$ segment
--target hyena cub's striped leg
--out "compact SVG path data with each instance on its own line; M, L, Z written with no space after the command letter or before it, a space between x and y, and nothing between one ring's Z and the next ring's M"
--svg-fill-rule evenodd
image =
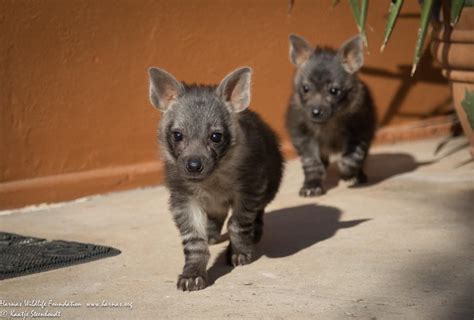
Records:
M355 142L349 143L342 155L341 159L339 160L338 165L341 177L344 180L355 179L355 184L361 184L367 182L367 177L363 169L364 163L368 153L369 144L364 141Z
M299 194L304 197L307 197L321 195L325 193L322 183L326 175L326 169L329 163L329 159L327 155L322 152L315 141L306 143L305 147L300 148L301 152L300 153L304 175L304 182Z
M255 249L255 244L258 243L261 238L263 231L263 216L264 210L259 208L249 208L241 204L239 208L235 208L228 225L230 241L227 251L227 260L230 265L235 266L249 264L254 257Z
M182 273L178 278L177 286L179 290L188 291L192 291L204 289L207 284L207 274L206 269L210 255L208 247L207 230L207 216L197 204L191 202L184 205L178 205L172 208L173 217L180 232L183 240L183 244L185 259L185 264Z

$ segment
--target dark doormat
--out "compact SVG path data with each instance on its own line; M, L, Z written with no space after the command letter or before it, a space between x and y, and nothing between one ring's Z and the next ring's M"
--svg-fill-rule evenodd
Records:
M114 248L98 245L74 242L70 242L58 240L50 241L43 239L23 236L15 234L0 232L0 280L51 270L91 261L120 254L121 252Z

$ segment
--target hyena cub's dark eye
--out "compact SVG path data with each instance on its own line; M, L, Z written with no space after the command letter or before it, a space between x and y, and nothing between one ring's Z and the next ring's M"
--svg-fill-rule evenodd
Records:
M181 132L177 131L174 131L172 132L173 136L175 142L179 142L179 141L183 140L183 134Z
M310 86L308 85L303 85L302 88L303 93L308 93L310 90Z
M334 96L338 96L340 94L341 90L339 88L335 87L331 87L329 90L330 94Z
M210 137L211 141L213 141L215 143L220 143L222 140L222 133L217 132L213 132Z

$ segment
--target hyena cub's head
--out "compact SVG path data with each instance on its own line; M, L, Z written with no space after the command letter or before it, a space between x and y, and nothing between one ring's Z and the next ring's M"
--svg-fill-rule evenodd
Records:
M363 64L363 47L361 38L357 36L349 40L337 51L325 48L318 48L314 49L305 39L295 35L290 35L290 60L296 67L296 71L294 81L294 93L296 98L312 120L317 123L324 123L347 107L358 88L358 81L355 73L360 69Z
M166 71L156 68L149 68L150 82L150 102L163 113L160 125L160 143L167 162L174 166L175 171L188 181L201 181L211 175L218 165L220 161L236 143L237 127L236 113L246 110L250 102L251 68L240 68L227 75L218 86L187 85L179 81Z

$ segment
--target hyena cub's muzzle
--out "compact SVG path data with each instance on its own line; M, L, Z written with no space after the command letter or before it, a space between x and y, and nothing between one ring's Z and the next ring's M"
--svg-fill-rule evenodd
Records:
M216 160L211 151L208 150L207 146L201 143L199 137L189 137L187 143L181 146L181 151L177 160L181 174L186 180L198 182L203 180L213 172Z
M318 123L323 123L327 121L331 118L332 114L332 109L328 107L318 106L311 106L310 109L310 116L312 121Z
M200 158L196 157L190 157L186 162L186 169L188 173L194 174L198 174L202 172L203 168L202 160Z
M324 101L324 98L321 92L318 91L313 94L310 92L306 92L306 85L303 85L302 91L307 93L305 94L311 96L301 100L308 114L309 119L316 123L323 123L327 121L332 117L333 113L333 108L328 102Z
M191 155L186 157L183 157L181 167L182 168L184 177L191 181L201 181L205 179L212 171L214 166L211 161L204 156L198 155Z

